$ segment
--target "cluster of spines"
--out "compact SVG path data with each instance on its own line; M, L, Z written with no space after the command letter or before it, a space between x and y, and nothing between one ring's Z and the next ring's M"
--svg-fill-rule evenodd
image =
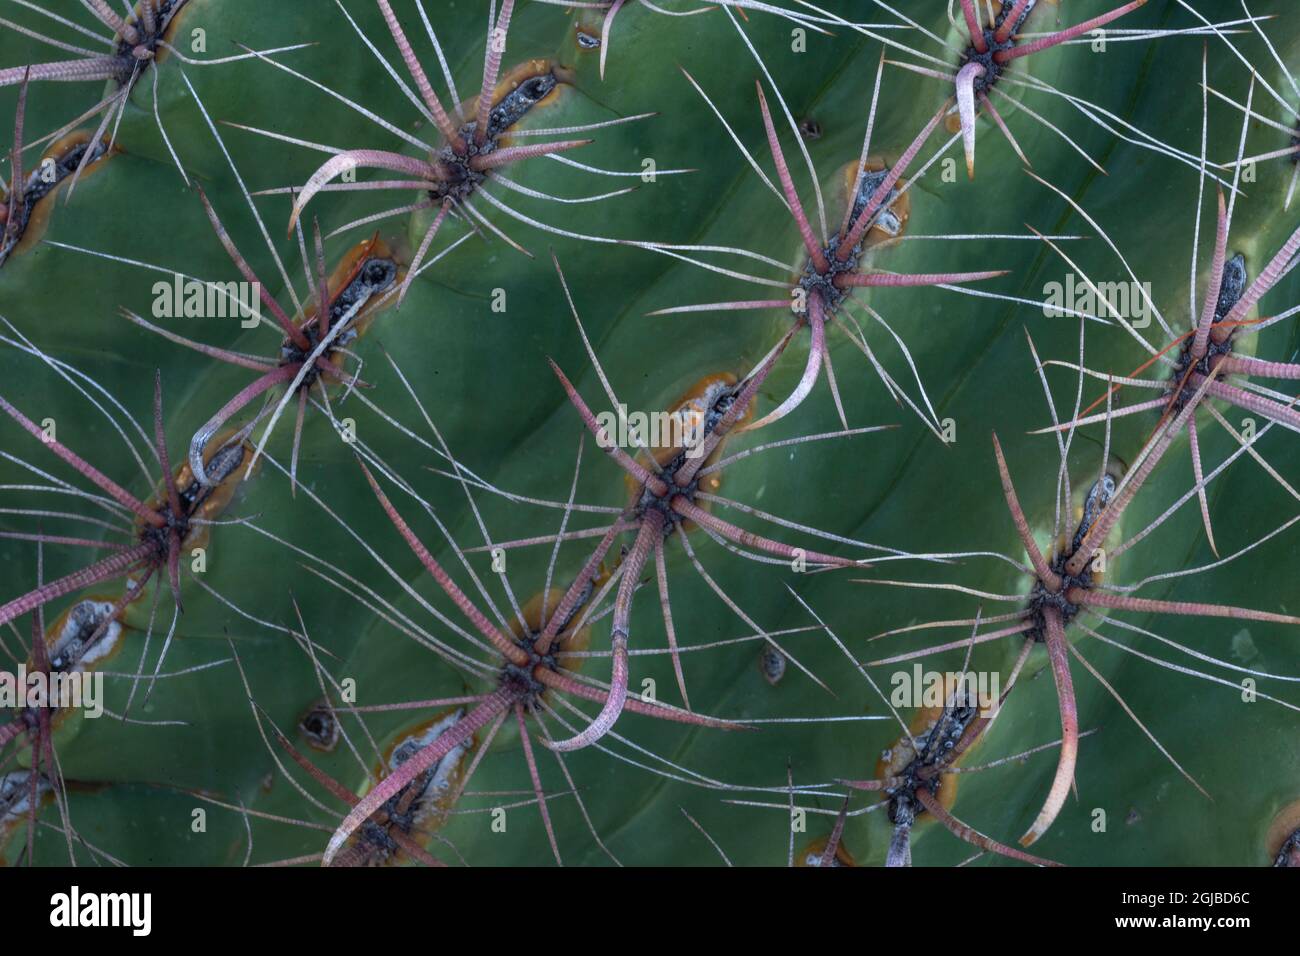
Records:
M818 243L808 217L804 214L779 145L761 84L758 93L762 115L783 191L808 254L808 266L795 285L806 293L807 308L795 325L733 397L732 410L718 417L725 425L707 437L712 451L751 403L755 393L795 330L807 324L813 333L808 366L795 393L773 413L749 427L758 427L791 412L811 389L823 364L832 377L823 327L846 289L879 285L945 284L991 278L1002 273L950 273L920 276L862 275L856 271L865 233L896 195L894 191L907 167L926 140L951 109L952 103L945 103L901 158L877 184L865 204L849 203L844 228L828 243ZM1050 565L1037 550L1027 532L1027 522L1016 504L1000 449L997 456L1013 515L1031 556L1039 583L1054 594L1063 589L1065 577L1077 582L1096 545L1123 512L1123 504L1133 496L1183 424L1194 430L1194 412L1206 395L1237 400L1252 411L1261 411L1264 400L1224 385L1215 390L1212 373L1258 374L1284 378L1293 377L1294 366L1231 356L1228 347L1233 331L1262 294L1278 281L1297 249L1294 235L1250 288L1221 316L1214 310L1221 298L1216 292L1227 264L1223 253L1224 219L1221 211L1212 290L1207 294L1206 313L1186 349L1182 378L1168 389L1167 409L1160 436L1139 455L1136 478L1131 477L1119 490L1116 503L1103 511L1091 525L1079 528L1080 542L1057 569ZM513 147L494 148L492 137L500 132L492 125L496 78L501 66L500 52L489 43L483 91L478 100L474 121L457 128L438 100L385 0L378 1L406 64L446 142L440 151L449 153L440 160L435 152L427 162L364 149L341 155L323 166L308 182L295 201L289 229L293 231L302 208L310 198L339 173L369 163L420 177L397 188L409 189L415 183L429 190L429 205L439 205L439 212L424 237L404 281L400 285L399 303L445 217L454 210L463 216L462 201L471 195L481 175L506 163L585 144L577 141L565 141L535 148ZM693 500L693 480L700 467L679 464L656 471L624 453L613 455L644 489L633 507L610 529L615 532L636 528L637 538L625 560L623 581L613 608L614 676L600 712L591 728L569 741L550 742L557 751L594 743L611 728L625 700L627 658L625 651L630 604L637 577L651 557L662 567L662 537L685 521L696 522L737 542L789 558L790 547L744 532L711 516ZM202 486L216 483L203 480L203 456L209 438L226 420L267 389L290 382L300 397L299 430L308 392L301 386L304 378L309 389L320 373L354 385L320 356L310 357L327 337L332 293L328 289L321 260L319 317L313 338L306 335L307 322L297 326L269 296L265 300L280 323L286 337L279 364L229 403L197 436L191 448L190 466ZM419 760L409 761L353 807L351 830L344 823L326 854L327 861L340 849L343 840L372 815L376 806L390 800L439 759L440 753L512 708L522 716L530 694L507 673L499 689L485 698L474 713L485 715L455 722L457 730L424 750ZM162 503L153 509L137 501L131 508L148 527L142 526L139 543L118 557L91 567L94 579L73 575L69 580L92 583L109 574L145 570L151 576L166 566L179 607L179 578L176 570L178 541L186 532L184 510L173 485L165 479L168 514L164 514ZM1059 603L1042 602L1031 607L1035 635L1044 637L1052 653L1053 672L1062 691L1064 720L1069 667L1061 645L1051 640L1067 622L1059 618ZM970 56L956 76L955 101L960 114L969 164L973 174L973 95L988 92L977 84L986 76L969 67L978 60ZM1008 49L1012 34L1029 13L1033 0L1018 0L1013 9L1004 8L995 26L977 31L970 3L963 0L963 11L971 25L972 47L982 55L981 40L991 31L999 49ZM470 614L470 619L498 647L510 667L541 666L524 652L518 638L505 637L478 611ZM10 619L65 592L70 585L56 581L5 605ZM367 470L366 476L388 515L431 572L436 564L403 521ZM1088 589L1077 583L1064 595L1074 608L1091 601L1101 606L1138 608L1137 598L1107 605L1103 596L1082 593ZM55 452L116 498L117 494L105 485L108 479L59 445ZM1120 16L1141 5L1138 1L1058 35L1059 43ZM596 572L590 560L555 612L573 612L571 596L590 585ZM557 367L563 386L589 428L602 439L592 413ZM256 278L229 242L208 206L219 236L246 277ZM1280 421L1291 421L1292 411L1273 402L1263 413ZM617 1L609 6L602 39L607 46L613 19L623 4ZM1077 743L1077 720L1073 730L1066 726L1062 751L1062 766L1072 743ZM505 0L496 29L503 31L508 28L513 2ZM439 582L467 614L468 596L456 597L449 577ZM592 559L597 567L613 542L613 536L608 533ZM832 566L861 564L814 553L813 560ZM789 306L788 300L776 302L722 304L728 308L758 305L764 307ZM1201 467L1193 436L1193 451L1197 482L1204 503ZM35 435L36 427L7 404L3 408ZM1254 619L1296 621L1281 615L1259 616L1260 612L1240 612L1230 616L1254 615ZM856 199L867 168L859 162L852 197ZM1018 48L1017 55L1051 46L1052 42L1041 41ZM107 20L128 41L133 30L128 23L114 24ZM146 0L140 16L149 21L155 12ZM167 476L166 453L159 431L159 453ZM1053 802L1061 788L1061 771L1049 802ZM387 291L392 282L391 276L378 291ZM26 73L22 80L47 78ZM9 220L14 221L14 203L11 198ZM1040 834L1047 824L1041 821L1034 828ZM1006 127L987 104L999 127ZM664 622L671 635L672 625L666 613ZM1145 610L1161 610L1150 605L1159 602L1146 602ZM11 197L21 197L21 189L11 190ZM1191 613L1218 613L1201 608ZM134 51L142 46L137 42L128 45ZM827 855L834 856L833 846L828 846ZM545 815L545 800L538 799Z

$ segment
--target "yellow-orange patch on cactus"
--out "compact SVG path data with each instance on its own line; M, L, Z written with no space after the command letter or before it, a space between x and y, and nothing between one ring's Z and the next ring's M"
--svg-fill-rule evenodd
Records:
M555 81L554 86L538 99L529 103L523 111L501 130L496 131L498 148L510 144L509 130L526 116L532 116L537 110L555 107L561 101L565 87L572 87L574 77L571 69L560 65L551 60L538 58L524 61L501 74L492 94L492 108L496 109L502 106L510 95L531 80L550 78ZM476 116L480 97L476 95L461 105L461 115L470 118Z
M197 0L142 0L138 0L134 7L134 15L130 22L138 30L143 30L143 19L140 12L142 5L146 2L152 2L155 10L155 18L162 16L166 18L164 28L155 36L166 44L175 45L175 37L180 28L180 23L193 8ZM170 55L170 50L161 43L157 43L152 58L155 64L164 62ZM114 36L114 43L124 42L120 33ZM171 5L163 9L166 3Z
M394 828L425 843L444 824L458 796L468 764L468 756L478 744L476 735L450 748L447 753L385 804L372 820L380 832L363 829L354 837L351 848L356 863L375 866L391 864L405 859L402 851L387 839L388 832ZM430 745L465 716L464 708L454 708L400 733L383 754L381 763L372 773L371 782L387 777L426 746ZM369 784L361 794L369 790Z
M377 233L370 238L358 242L340 258L327 279L327 286L332 302L337 303L339 296L347 291L359 278L363 269L373 262L391 262L396 268L395 276L386 284L388 289L399 288L407 275L404 262L386 241ZM387 303L383 293L377 294L372 293L356 315L350 320L348 327L355 337L363 336L376 316ZM306 307L302 328L314 328L319 320L317 303ZM328 353L328 361L337 368L341 368L346 355L335 348Z
M795 867L820 867L830 839L824 837L812 841L795 858ZM841 839L837 845L834 855L830 863L831 867L853 867L857 865L854 857Z
M902 776L907 769L919 756L913 741L919 742L934 729L947 708L939 705L922 707L918 709L909 725L909 736L903 735L890 747L882 752L875 768L874 778L880 780ZM951 774L940 775L937 800L944 809L951 809L956 800L958 785L958 776ZM944 677L944 700L951 701L962 688L963 674L947 673ZM965 753L978 746L977 740ZM882 800L890 799L889 793L884 793Z
M897 196L876 214L875 220L867 231L863 240L863 247L867 248L903 236L910 216L910 190ZM846 164L839 173L842 209L850 208L856 201L853 191L855 184L859 184L858 194L867 193L868 198L873 191L866 188L868 176L888 173L889 165L880 156L868 156L860 168L856 161ZM890 191L902 191L909 181L900 177ZM896 228L886 226L886 221L896 223ZM859 182L859 169L863 174L863 180ZM891 220L886 220L886 214L890 216Z
M553 614L563 598L565 591L556 587L546 592L539 592L527 601L521 609L523 616L531 635L525 635L523 628L517 618L511 620L511 630L515 637L522 640L526 636L538 635L544 630L547 621L543 619L544 608L547 615ZM578 623L589 600L589 595L586 600L580 600L567 620L562 625L557 633L556 642L561 652L584 652L590 647L591 627L587 623L575 629L574 625ZM594 577L589 589L592 595L609 576L602 564L599 574ZM557 665L566 670L577 671L581 665L581 658L557 661Z
M244 477L243 473L253 453L253 448L245 440L231 445L235 430L226 430L216 436L204 451L204 467L212 484L203 486L195 477L188 462L182 464L176 471L173 481L187 519L192 523L196 519L206 522L217 520L229 506L239 490ZM181 545L188 550L205 547L210 537L211 525L191 523ZM147 504L157 512L168 508L166 491L163 487ZM137 528L143 530L143 522L137 519ZM254 467L254 475L260 470L260 463Z
M675 458L687 452L690 445L704 439L709 415L716 414L715 408L719 400L736 387L738 380L734 374L724 372L706 376L695 383L664 412L650 416L647 425L649 434L642 436L645 446L636 459L655 473L672 464ZM716 494L722 483L720 473L712 473L699 479L699 490ZM634 477L629 475L625 478L632 506L638 502L644 489ZM724 438L701 466L701 471L720 459L728 439ZM752 403L737 420L732 431L739 430L752 416ZM689 530L694 527L693 522L683 521L683 527ZM699 502L700 507L709 510L709 502Z
M1267 833L1265 845L1269 861L1281 866L1292 867L1300 867L1300 800L1296 800L1282 808L1271 822Z
M44 190L30 205L20 238L6 255L21 254L39 242L46 232L59 194L71 180L92 137L90 130L78 130L61 137L48 147L23 186L25 198L35 187ZM110 151L106 140L101 140L96 154L81 172L80 183L84 182L106 165L107 160L120 151L115 147Z
M117 615L113 615L114 599L106 596L89 596L70 606L46 628L45 641L52 672L84 672L105 662L121 648L124 629ZM87 642L102 628L103 633L87 647ZM29 671L36 666L34 659L29 657L27 666Z

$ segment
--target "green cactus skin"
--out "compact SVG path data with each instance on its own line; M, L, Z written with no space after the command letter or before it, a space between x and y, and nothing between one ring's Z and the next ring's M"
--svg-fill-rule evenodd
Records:
M301 725L324 696L357 707L481 697L496 690L500 662L394 530L357 464L358 452L409 527L476 605L505 626L548 581L550 544L506 549L506 591L489 545L599 526L605 515L536 505L532 499L625 508L629 492L621 470L595 449L578 416L546 361L553 358L595 413L612 408L591 354L628 410L661 411L707 375L749 373L792 326L788 310L649 314L687 304L788 297L808 257L791 217L735 145L738 140L779 191L753 82L759 79L800 198L817 229L816 191L790 125L802 126L832 231L844 216L845 172L859 155L883 53L870 153L894 163L953 89L893 61L956 72L969 41L959 3L898 2L912 29L883 7L827 0L829 12L870 25L824 24L786 0L794 20L729 4L684 19L628 2L616 14L519 0L507 32L503 69L538 59L563 70L564 84L511 128L516 146L590 137L564 159L630 175L606 177L539 155L502 170L519 187L569 199L637 187L595 203L563 203L486 187L539 229L471 197L484 220L446 217L405 297L375 310L345 364L367 387L329 386L329 408L354 443L317 407L303 418L295 488L288 479L296 405L276 425L260 465L210 527L200 573L182 556L183 612L175 616L165 573L123 611L121 649L105 662L105 716L65 715L52 730L64 784L40 799L34 849L26 847L26 737L0 747L0 860L225 866L319 857L348 808L325 781L364 797L387 748L461 703L338 714L339 741L320 749ZM1192 29L1245 16L1205 0L1152 0L1085 41L1025 56L998 80L994 102L1029 164L982 112L974 181L964 174L961 135L941 124L908 171L906 238L870 247L870 272L1008 274L962 287L868 288L857 293L897 334L858 310L877 371L834 317L827 339L847 424L874 431L764 451L726 467L718 495L836 537L828 540L719 506L712 513L781 542L873 565L811 573L750 561L694 529L688 541L720 589L782 648L784 663L703 581L676 536L663 540L677 643L692 710L756 727L732 732L624 713L600 745L554 757L534 717L481 727L445 780L476 762L466 792L422 818L402 837L451 865L719 865L776 865L825 859L882 865L894 831L879 793L853 793L841 826L844 780L867 780L901 731L885 700L906 664L866 664L971 635L969 626L868 638L921 623L1017 613L1032 586L988 436L996 431L1036 543L1051 552L1061 450L1045 428L1106 394L1104 378L1079 383L1080 319L1043 313L1051 283L1142 281L1171 331L1142 329L1156 350L1186 332L1211 280L1217 177L1232 185L1234 160L1286 150L1299 106L1300 46L1288 0L1255 0L1237 33ZM251 270L288 315L315 303L317 222L327 272L374 234L410 265L437 205L333 233L333 229L422 199L416 191L323 191L304 205L302 242L288 226L293 198L333 150L386 150L423 160L442 143L374 0L188 0L173 42L191 60L298 47L207 66L168 56L142 73L114 129L114 154L53 203L43 233L0 266L0 396L136 497L158 494L152 415L154 370L160 371L171 470L182 467L192 434L256 374L172 342L123 318L124 309L185 338L278 363L283 332L222 318L156 318L157 282L242 279L199 202L200 186ZM1080 725L1077 790L1030 853L1065 865L1268 865L1286 857L1300 791L1294 625L1114 611L1067 630L1070 642L1213 801L1184 779L1102 683L1071 659ZM1139 596L1299 614L1294 518L1300 445L1278 425L1251 446L1278 477L1243 453L1205 487L1219 557L1210 548L1195 497L1106 569L1106 585L1142 585ZM37 534L120 543L136 535L36 511L117 520L94 502L31 485L94 487L6 416L0 422L0 602L37 586ZM1057 764L1054 747L961 778L952 814L1011 847L1043 806ZM461 96L452 96L414 0L391 1L434 90L449 110L479 94L487 37L488 3L423 4ZM1252 282L1294 231L1291 157L1275 156L1244 168L1227 243ZM999 717L962 766L990 763L1056 742L1062 731L1047 651L1034 647ZM650 559L631 608L631 693L683 707ZM1077 429L1065 454L1076 505L1101 472L1106 441L1117 474L1131 467L1161 419L1158 409ZM1132 501L1109 543L1135 535L1194 487L1183 432ZM26 91L25 142L62 127L106 96L105 82L32 82ZM730 437L724 454L843 428L824 374L804 403L778 423ZM1083 345L1088 368L1128 376L1151 356L1094 302ZM766 415L795 389L811 346L801 327L757 393L756 415ZM914 864L953 865L977 852L921 813L910 837ZM1242 329L1234 354L1291 363L1300 347L1300 324ZM1077 0L1032 10L1024 32L1043 35L1108 12L1108 0ZM0 27L0 70L75 56ZM39 548L43 582L66 576L110 553L50 541ZM1239 449L1208 408L1198 411L1199 451L1208 473ZM969 668L1007 677L1020 647L1016 638L974 645ZM32 615L0 626L0 671L27 661ZM583 677L609 680L609 614L594 622ZM58 597L43 610L46 626L79 600L121 597L121 578ZM94 42L18 4L3 17L80 46ZM567 588L597 539L562 546L550 586ZM1300 285L1288 274L1266 294L1251 318L1290 310ZM108 36L79 3L49 0L48 9ZM0 88L0 130L12 131L20 83ZM110 411L147 466L142 471L119 434L68 378ZM965 647L921 659L927 670L960 670ZM960 559L896 561L851 542ZM882 371L936 423L944 442L883 382ZM270 59L382 117L395 134ZM1212 409L1240 431L1250 413L1215 399ZM1207 172L1201 178L1202 68L1207 81ZM664 247L742 247L770 261ZM773 280L762 289L682 257ZM578 731L600 707L571 711L547 702ZM1219 683L1159 666L1116 645L1208 675ZM525 750L538 767L547 813L540 814ZM638 117L585 132L517 135ZM1155 633L1220 662L1195 658L1134 629ZM1158 393L1121 388L1114 408ZM558 262L592 352L577 332ZM1242 680L1254 677L1260 699L1243 701ZM788 803L808 811L792 834ZM435 639L474 663L432 652ZM298 765L275 728L318 773ZM361 182L403 174L360 169ZM571 735L543 710L554 739Z

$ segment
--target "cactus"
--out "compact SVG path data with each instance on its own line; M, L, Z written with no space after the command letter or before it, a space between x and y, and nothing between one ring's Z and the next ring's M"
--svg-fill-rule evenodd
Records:
M138 0L133 11L99 0L0 1L0 147L0 564L0 820L0 859L9 864L644 865L1297 864L1300 837L1295 577L1300 325L1294 319L1300 46L1287 0L1252 0L1231 11L1208 0L979 0L638 2L355 0ZM82 701L14 699L18 673L86 691Z

